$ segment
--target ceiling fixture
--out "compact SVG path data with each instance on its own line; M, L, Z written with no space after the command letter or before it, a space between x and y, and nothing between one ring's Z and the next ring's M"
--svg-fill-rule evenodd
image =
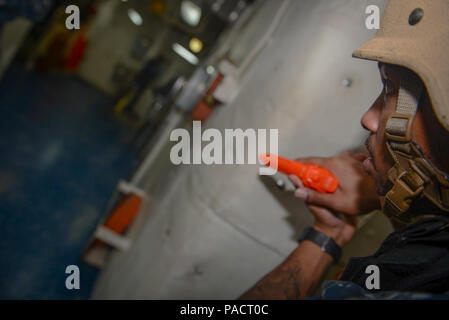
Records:
M197 26L199 23L201 18L202 12L200 7L191 1L187 0L183 0L181 4L181 16L184 22L193 27Z
M202 41L195 37L194 37L190 40L189 44L190 50L195 53L199 53L202 49L203 48L203 44Z
M209 65L208 67L207 65L206 72L210 75L211 75L215 72L215 68L211 65Z
M128 16L130 19L135 25L139 26L143 24L143 20L141 15L134 9L132 9L132 8L128 10Z
M193 54L188 50L179 44L178 43L174 43L172 46L172 49L180 56L190 63L194 65L197 65L199 61L199 59Z

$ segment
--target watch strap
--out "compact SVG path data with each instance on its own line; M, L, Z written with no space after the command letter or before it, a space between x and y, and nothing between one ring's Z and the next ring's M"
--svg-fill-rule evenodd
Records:
M297 241L301 242L305 240L311 241L318 245L322 250L332 256L334 262L338 262L341 257L342 253L342 248L337 244L333 238L328 236L323 233L316 230L312 227L307 227L304 232L300 239Z

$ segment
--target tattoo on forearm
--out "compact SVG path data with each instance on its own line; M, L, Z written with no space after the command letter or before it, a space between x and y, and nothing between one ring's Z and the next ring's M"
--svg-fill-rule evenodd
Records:
M299 299L301 296L301 286L304 280L301 275L301 265L296 265L294 266L281 266L270 273L263 278L252 288L243 295L240 299Z
M288 299L298 299L301 295L300 285L300 281L299 277L301 272L301 268L298 264L298 266L294 268L293 267L289 274L286 282L286 286L284 292L285 298Z
M312 244L308 246L306 241L303 246L299 246L284 262L264 277L240 297L240 299L250 300L255 299L299 299L309 297L313 295L321 278L329 265L331 264L332 260L330 256L322 252L318 246Z

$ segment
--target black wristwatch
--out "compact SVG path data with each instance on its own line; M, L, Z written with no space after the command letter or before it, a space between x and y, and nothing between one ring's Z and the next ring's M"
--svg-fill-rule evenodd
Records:
M307 227L302 236L298 240L298 242L303 242L301 241L307 240L311 241L318 245L323 251L331 255L334 260L334 262L338 262L341 257L342 253L342 248L337 244L333 238L326 235L316 230L312 227Z

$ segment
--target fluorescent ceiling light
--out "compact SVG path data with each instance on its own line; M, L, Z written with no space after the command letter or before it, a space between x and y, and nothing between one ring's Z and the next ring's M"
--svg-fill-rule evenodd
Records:
M138 26L142 25L143 21L142 17L136 10L131 8L131 9L128 10L128 16L133 23Z
M187 0L183 0L181 4L181 16L184 21L185 22L189 25L194 27L198 25L200 21L202 13L201 8L197 5L191 1Z
M194 65L197 65L199 61L199 59L193 54L188 50L179 44L178 43L174 43L172 46L173 50L179 55L183 58L190 63Z

